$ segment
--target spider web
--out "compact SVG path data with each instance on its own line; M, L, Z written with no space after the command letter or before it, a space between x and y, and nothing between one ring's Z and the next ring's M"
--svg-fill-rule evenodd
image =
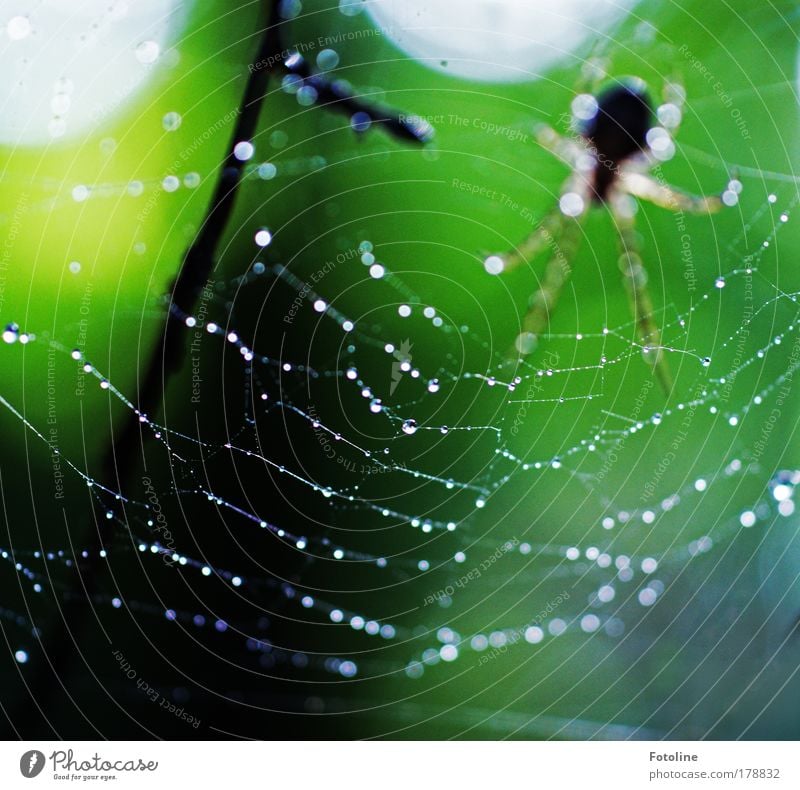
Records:
M254 262L245 272L215 287L201 313L183 318L190 332L199 332L203 371L216 371L235 395L224 416L224 442L207 411L197 433L142 417L158 472L149 474L160 513L186 510L185 538L165 542L154 517L154 503L140 492L110 490L81 469L79 459L62 458L67 475L89 487L118 529L110 560L158 575L163 608L137 601L136 592L100 595L94 603L100 618L129 607L187 630L201 643L210 629L229 639L225 651L262 672L291 677L326 673L338 681L376 677L411 686L513 652L536 655L551 640L622 641L703 555L724 554L743 533L792 516L797 472L766 470L734 436L743 420L763 421L798 367L797 294L782 291L761 267L795 207L770 193L747 224L775 226L756 242L734 239L729 246L730 271L701 283L700 295L688 311L676 314L664 325L665 345L688 358L696 369L690 395L653 412L651 387L644 376L644 395L620 407L604 380L615 367L643 364L629 324L550 336L553 345L590 347L595 364L563 365L567 354L548 351L515 368L478 329L451 322L446 305L429 303L392 270L392 253L382 254L380 240L361 239L355 253L333 249L351 268L363 267L361 316L338 309L336 286L324 278L312 287L286 264ZM729 425L731 453L701 474L680 475L680 484L664 487L656 479L637 500L610 495L615 459L627 450L636 457L665 426L679 424L688 412L708 414L716 426ZM534 518L505 526L510 511L503 493L549 486L576 502L588 498L605 514L596 523L580 524L580 540L562 540L558 514L550 522L546 500ZM20 576L27 594L67 590L76 547L47 547L45 552L16 544L0 554ZM689 325L726 295L754 288L772 296L754 302L752 314L731 333L694 349L680 349ZM81 354L41 331L27 335L9 326L6 343L45 343L126 409L135 409L129 397ZM240 323L237 306L254 292L267 309L292 316L291 339L258 338ZM223 521L232 537L248 532L246 558L219 564L203 550L198 523ZM752 477L760 490L750 506L712 521L700 517L703 499L719 487L734 491ZM208 577L239 592L241 602L211 616L202 604ZM743 395L725 384L774 356L780 370ZM592 407L596 422L588 432L571 435L558 418L570 402ZM294 515L276 518L253 480L286 497ZM270 557L277 547L298 557L303 571L287 577ZM44 447L50 445L44 431L3 397L0 401ZM19 645L31 628L23 613L4 611ZM280 621L255 631L244 613L253 605ZM281 627L283 618L328 635L310 640ZM191 607L168 577L178 571L198 602ZM558 432L558 441L530 442L530 432ZM230 469L239 469L239 490L231 491Z
M732 629L772 629L766 672L789 636L785 579L757 613L750 605L771 578L742 575L757 548L796 529L794 494L800 472L780 462L800 349L797 297L777 276L781 235L791 225L797 202L790 175L738 168L749 202L738 234L724 241L720 272L698 266L696 292L661 311L663 340L680 385L666 400L651 379L631 322L615 311L616 322L581 317L580 331L566 332L557 323L528 363L508 360L510 338L495 329L495 315L475 308L473 321L414 269L393 240L370 234L369 220L282 257L254 218L241 226L260 246L254 258L228 251L192 315L179 315L187 329L187 363L166 394L164 415L138 415L146 441L139 477L117 490L83 458L64 454L46 427L0 391L0 403L28 436L30 457L49 458L63 470L70 536L96 505L114 527L114 540L103 549L102 591L86 603L110 630L127 615L172 667L150 671L165 696L200 710L210 729L241 735L231 716L206 713L207 697L241 705L262 681L270 691L252 704L273 712L350 713L356 734L402 734L415 723L448 714L453 732L533 733L549 737L656 737L697 734L679 713L659 717L650 705L628 711L649 684L640 680L629 704L612 704L604 726L597 708L558 704L587 666L615 666L621 681L653 677L639 661L650 650L671 655L670 638L689 653L689 688L697 669L696 633L718 645ZM0 553L24 603L0 610L5 636L20 665L42 662L37 597L50 600L75 593L75 564L91 545L41 545L12 535ZM95 407L135 413L135 396L66 338L12 322L6 329L4 353L41 345L60 370L71 365ZM29 209L49 213L63 201L123 199L196 188L203 179L192 171L157 179L90 186L38 183L55 195ZM246 167L246 195L279 190L283 181L355 163L289 153ZM531 708L519 700L561 671L567 676ZM142 705L123 674L106 679L112 694ZM680 150L692 161L730 171L732 166L689 147ZM509 681L497 711L486 700L496 676ZM153 298L146 308L148 322L164 320L165 300ZM389 708L381 720L358 719L363 707ZM730 303L744 312L722 321ZM717 604L724 599L731 610L717 619ZM513 679L521 666L535 681ZM792 558L784 546L774 565Z

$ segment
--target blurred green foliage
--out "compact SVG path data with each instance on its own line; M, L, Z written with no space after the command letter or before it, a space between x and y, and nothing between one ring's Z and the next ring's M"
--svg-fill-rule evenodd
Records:
M787 695L797 645L782 646L800 602L797 586L797 520L771 517L755 531L740 531L707 556L690 559L684 547L699 536L721 532L764 495L776 470L796 467L797 394L782 403L779 424L756 459L753 454L778 395L773 390L756 409L753 399L787 370L796 306L775 296L799 291L796 257L800 236L793 214L766 251L761 249L787 207L795 206L798 129L796 12L794 4L741 8L720 2L641 2L613 35L566 59L560 68L517 84L472 83L432 71L406 58L385 36L343 41L337 74L386 105L437 118L435 143L423 150L399 145L375 129L358 139L342 116L300 106L272 80L255 142L257 159L278 166L274 180L246 180L214 279L231 285L256 259L252 233L267 225L275 238L262 259L286 264L302 279L367 238L380 261L427 304L484 342L466 342L451 370L487 371L491 353L510 347L546 259L504 276L487 276L482 257L518 244L555 204L568 170L534 141L536 123L557 125L582 82L586 57L601 58L611 79L632 74L646 81L656 101L667 81L682 81L688 94L675 157L661 168L665 180L693 193L719 193L734 170L744 186L739 205L713 217L685 217L685 228L666 210L642 204L636 222L665 343L693 352L669 354L676 389L666 398L628 342L634 340L612 221L602 208L588 218L570 282L534 364L557 367L511 433L526 386L489 396L462 379L436 422L500 427L504 448L523 460L551 459L597 434L607 438L633 420L678 408L730 371L736 354L748 359L784 331L787 341L741 372L719 414L699 407L688 422L670 418L623 441L602 477L603 455L584 452L565 458L561 469L516 474L494 493L460 539L495 547L512 538L538 543L606 547L616 555L681 555L661 606L629 615L624 639L577 635L536 648L517 646L480 668L472 657L432 668L415 686L401 671L353 692L357 700L395 702L349 718L350 735L392 730L415 737L475 737L615 734L605 723L682 737L739 733L756 718L750 737L797 737L797 718ZM181 59L130 106L85 138L48 148L6 150L1 198L7 222L21 200L24 208L0 318L70 348L79 344L124 394L133 392L164 313L159 303L203 217L232 126L224 120L239 102L258 35L258 9L251 4L221 16L225 3L198 3L178 49ZM572 612L583 608L595 581L538 572L536 559L503 559L503 570L468 587L449 611L419 608L424 595L459 578L446 537L429 550L444 563L425 582L386 591L375 616L404 610L408 627L449 625L465 635L525 622L560 591L575 584ZM414 336L414 364L429 370L442 366L440 338L421 321L404 324L392 308L399 295L355 260L335 267L319 288L344 313L379 322L387 337ZM15 417L3 414L4 486L21 492L8 517L17 541L28 533L34 501L42 542L61 534L60 503L40 494L51 478L47 455ZM70 358L58 356L56 387L61 451L93 477L110 433L104 426L124 411L93 385L77 397L80 376ZM336 355L338 340L319 333L309 309L288 330L280 324L294 294L265 290L234 297L238 330L259 337L261 353L302 352L314 342ZM3 348L3 395L40 427L47 422L47 344ZM408 466L463 479L496 462L494 433L470 440L432 443L422 458L409 449ZM329 2L305 2L303 15L289 25L295 43L370 25L367 14L346 18ZM641 509L688 488L698 476L716 481L704 495L690 491L650 529L639 519L606 534L599 526L605 515ZM715 279L743 268L759 253L752 297L759 310L740 353L728 340L742 328L747 308L743 276L715 290ZM196 416L185 407L189 367L173 384L169 424L192 432ZM201 187L165 194L157 185L167 174L200 173ZM427 635L386 650L400 667L436 639ZM205 405L199 418L205 432L222 437L228 427L214 406ZM96 187L138 179L149 184L141 198ZM360 374L389 386L387 360L375 357ZM421 542L386 535L386 545L419 556ZM434 506L438 493L424 486L414 493L414 507ZM82 204L70 199L75 184L91 184L98 193ZM656 471L682 430L687 435L664 474ZM178 132L164 132L161 118L172 110L184 117ZM692 291L682 256L688 237L697 284ZM231 366L222 375L230 391L241 392L241 373ZM574 340L604 327L618 329L620 338ZM329 598L354 588L353 578L333 578ZM751 471L725 478L724 470L736 458ZM483 120L523 136L491 134L480 128ZM87 500L73 485L72 519ZM377 554L383 550L374 533L362 539ZM100 153L106 138L115 139L113 154ZM467 555L477 561L491 550L477 547ZM66 269L73 259L82 262L78 277ZM597 367L601 354L622 362ZM327 474L325 459L316 459L316 473ZM775 693L769 716L756 719ZM491 477L513 471L500 462ZM703 369L695 354L713 360Z

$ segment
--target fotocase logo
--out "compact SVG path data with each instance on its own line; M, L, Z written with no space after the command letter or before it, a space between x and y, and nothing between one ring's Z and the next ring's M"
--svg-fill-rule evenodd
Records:
M45 762L45 756L41 751L35 750L31 750L24 753L20 760L20 770L23 776L27 778L34 778L43 770Z
M410 352L413 346L409 338L403 340L399 349L395 349L392 356L395 360L392 365L391 378L390 395L393 395L395 390L402 379L402 373L410 370L411 366L412 357Z

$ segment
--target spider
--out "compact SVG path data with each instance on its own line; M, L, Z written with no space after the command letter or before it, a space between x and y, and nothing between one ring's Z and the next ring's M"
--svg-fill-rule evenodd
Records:
M620 251L619 265L626 287L642 353L666 393L673 387L647 285L647 273L638 251L634 220L636 197L670 210L696 214L710 214L737 202L742 183L732 177L725 191L719 196L694 196L667 185L649 173L650 169L673 154L675 149L669 132L677 129L681 118L682 89L674 85L674 99L658 108L659 125L652 125L653 111L644 82L635 78L626 78L607 88L597 96L582 93L572 102L573 126L578 132L573 139L564 137L545 124L536 129L538 143L571 166L572 172L562 187L559 205L546 215L535 231L516 250L504 255L491 255L483 262L488 272L495 274L508 271L528 261L549 246L551 253L538 289L533 295L514 347L517 356L526 356L535 350L539 337L546 328L571 269L570 262L578 247L581 222L592 205L604 205L611 212L617 232Z

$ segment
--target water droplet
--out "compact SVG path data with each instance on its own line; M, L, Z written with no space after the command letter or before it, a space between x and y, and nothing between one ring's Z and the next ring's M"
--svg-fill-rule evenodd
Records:
M584 200L578 193L572 192L568 192L561 197L559 203L559 207L562 214L569 217L577 217L584 211Z
M586 121L595 117L598 111L598 103L595 97L590 94L580 94L574 98L571 104L572 115L578 120L582 121Z
M516 350L521 354L526 355L531 353L536 349L537 343L537 337L535 334L528 332L523 332L516 337L515 344Z
M680 125L682 118L682 113L679 107L670 102L662 105L657 109L657 117L660 123L666 128L672 130L676 128Z
M487 273L494 275L499 275L504 269L505 264L502 258L496 255L490 255L484 261L484 267Z
M19 338L19 328L17 324L13 323L9 323L3 332L2 337L3 341L8 344L14 344Z
M296 94L297 102L302 106L311 106L317 101L318 93L314 87L310 85L304 85L298 89Z
M249 161L253 156L255 152L255 148L251 142L247 141L240 141L234 146L233 153L235 158L240 161Z
M19 15L11 18L7 24L7 36L13 41L21 40L27 37L32 32L32 26L28 17Z
M135 53L137 60L142 64L148 65L153 63L158 59L160 52L160 48L157 42L151 40L147 40L140 43L137 47Z
M725 206L731 207L737 205L739 200L739 197L737 193L727 188L722 195L722 201Z
M178 112L172 111L165 114L162 119L162 127L168 132L175 132L181 125L182 121L182 117Z
M415 420L411 419L408 419L403 422L402 427L403 432L408 435L412 435L418 430L418 426Z
M756 522L756 516L754 512L749 510L743 512L740 516L740 523L743 527L748 528L753 526Z
M269 136L269 143L273 148L280 149L286 146L288 142L288 136L286 132L282 130L276 130Z
M328 48L320 51L317 56L316 61L320 70L325 71L336 68L339 63L339 55L335 50Z
M364 0L340 0L339 5L339 11L344 15L350 17L360 14L363 9Z
M358 133L364 133L369 129L372 123L372 119L368 113L361 111L352 114L350 121L351 128Z
M302 12L302 5L301 0L281 0L279 7L279 13L282 19L294 19Z
M265 162L258 166L257 173L262 180L269 180L275 177L277 170L276 166L273 163Z

